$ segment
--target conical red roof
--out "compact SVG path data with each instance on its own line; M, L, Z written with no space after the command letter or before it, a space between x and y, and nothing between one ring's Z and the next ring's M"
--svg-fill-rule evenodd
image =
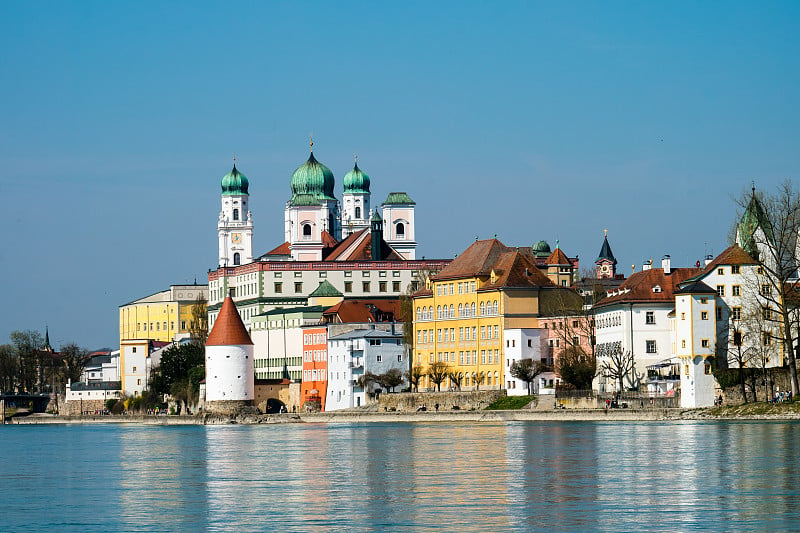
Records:
M252 345L253 343L237 311L232 298L228 295L223 303L219 313L206 342L206 345L222 345L226 346L235 345Z

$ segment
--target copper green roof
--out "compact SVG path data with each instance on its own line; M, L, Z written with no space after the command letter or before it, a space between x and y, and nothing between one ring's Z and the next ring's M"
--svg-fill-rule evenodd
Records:
M314 195L310 194L298 194L294 195L290 201L290 206L319 206L320 202Z
M371 222L380 222L383 220L378 212L377 208L370 219Z
M344 175L343 180L344 193L370 193L370 177L360 169L356 163L353 169Z
M551 252L550 246L545 240L541 240L531 246L532 252L537 256L549 256Z
M302 194L308 194L312 195L319 200L335 200L334 193L335 180L333 174L329 168L316 160L312 152L306 162L295 170L291 178L291 184L292 198Z
M234 164L232 170L222 178L221 185L223 195L248 195L248 191L249 183L247 177L243 174L239 172Z
M774 245L775 241L772 226L761 203L753 189L751 200L747 207L737 228L742 248L754 258L758 259L759 255L754 236L758 228L761 228L768 242Z
M406 192L390 192L386 199L382 205L414 205L416 204L410 197Z
M344 295L336 289L331 283L324 279L319 285L308 297L340 297Z

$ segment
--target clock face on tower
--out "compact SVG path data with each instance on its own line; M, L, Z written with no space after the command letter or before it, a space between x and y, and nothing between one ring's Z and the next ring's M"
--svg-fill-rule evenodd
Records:
M231 239L232 243L237 244L241 243L242 239L242 234L240 233L234 233L231 235Z

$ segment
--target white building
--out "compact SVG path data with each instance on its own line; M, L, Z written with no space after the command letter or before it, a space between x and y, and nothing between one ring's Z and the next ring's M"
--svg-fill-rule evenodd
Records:
M251 337L254 345L255 375L256 379L289 379L299 382L302 378L303 359L303 327L320 324L324 308L320 306L303 306L288 308L274 309L251 318Z
M669 359L673 354L673 334L670 324L669 314L675 309L674 291L678 284L699 273L700 268L671 268L669 256L665 256L662 262L662 268L652 268L649 263L639 272L633 274L617 288L608 292L608 297L600 301L596 308L596 352L599 374L595 381L595 388L601 392L614 392L620 387L610 375L602 370L604 363L619 368L613 361L628 357L633 357L634 369L624 377L624 389L646 386L647 367Z
M366 373L377 375L383 374L394 367L404 373L408 367L402 342L402 333L372 329L359 329L328 338L328 390L325 410L329 411L366 405L368 393L375 391L375 384L366 391L358 385L359 378ZM405 382L397 388L408 386Z
M681 363L680 381L681 385L681 407L689 408L713 406L715 396L715 385L711 360L715 353L716 319L715 290L702 282L695 279L682 285L675 292L676 354Z
M517 328L515 329L505 329L503 335L506 344L505 348L504 375L506 379L505 387L509 396L525 395L529 394L528 387L525 382L513 377L510 372L512 365L517 361L527 359L541 362L547 365L547 351L542 344L547 341L543 337L541 328ZM531 383L530 394L554 394L555 372L549 371L539 375L535 381Z

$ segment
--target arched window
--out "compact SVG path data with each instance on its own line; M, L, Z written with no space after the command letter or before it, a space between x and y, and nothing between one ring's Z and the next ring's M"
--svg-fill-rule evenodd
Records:
M312 229L311 224L306 223L308 224L303 224L302 231L304 240L307 240L311 238L312 233Z
M493 303L493 314L496 315L498 314L498 309L499 309L497 300L496 299Z
M449 316L450 318L454 318L455 317L454 312L454 306L451 304L449 307Z
M471 303L471 316L475 316L476 312L476 305L473 301L473 303Z
M422 318L421 308L417 306L416 313L417 320L421 320Z
M234 255L233 259L234 265L240 265L240 255L237 251Z
M396 224L396 235L397 239L404 239L405 237L405 232L404 225L401 221Z
M458 315L459 317L463 316L463 304L460 303L458 307Z
M355 209L355 217L356 219L360 219L361 217L361 208L358 206L356 206Z
M480 316L484 316L485 312L485 306L484 302L481 302L480 305Z
M234 221L238 221L239 219L239 209L233 209L233 219Z
M443 318L441 306L437 306L437 315L438 319L442 319Z

